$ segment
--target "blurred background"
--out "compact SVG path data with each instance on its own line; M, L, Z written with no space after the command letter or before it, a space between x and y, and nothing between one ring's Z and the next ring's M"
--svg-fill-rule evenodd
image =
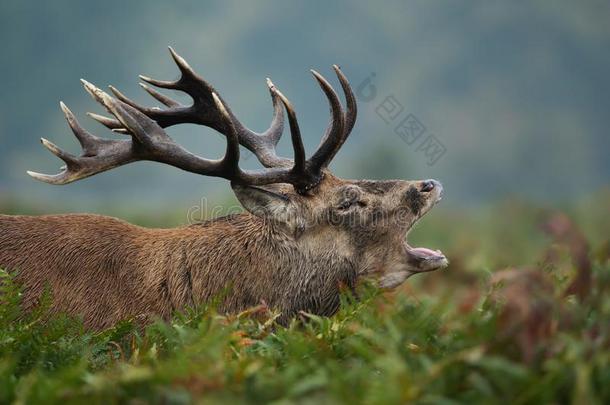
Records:
M175 79L179 74L165 47L172 45L191 65L217 88L245 124L260 132L268 127L272 110L264 79L269 76L296 106L309 152L315 148L328 121L327 102L308 71L314 67L339 87L330 65L339 63L359 94L360 117L350 139L332 164L338 176L353 178L436 178L444 183L447 195L439 211L479 209L515 201L551 207L598 202L607 196L610 182L610 138L607 128L610 106L610 4L601 1L513 2L471 2L385 1L288 2L277 0L250 2L157 1L45 2L5 0L0 3L0 34L2 41L0 112L0 213L85 211L128 216L131 220L175 225L186 221L189 208L202 204L225 204L233 199L227 181L189 174L170 167L149 163L136 163L61 188L34 181L25 174L26 169L56 174L61 163L38 143L41 135L72 152L80 151L57 104L62 99L90 131L102 136L116 136L85 116L85 111L103 112L79 85L81 76L102 88L111 83L139 102L154 106L154 101L138 87L138 73L161 79ZM210 129L186 125L168 130L185 147L209 158L220 156L225 142ZM281 152L290 157L290 139L282 139ZM244 154L244 166L255 167L256 159ZM406 133L396 129L409 123Z
M308 152L315 149L328 122L328 103L308 70L315 68L339 88L331 66L338 63L352 83L359 100L359 119L350 137L332 164L333 172L345 178L438 179L445 185L445 199L409 233L409 244L442 250L450 261L449 269L412 277L390 298L362 308L319 332L289 330L261 346L242 347L238 355L234 337L266 336L266 326L248 326L226 339L200 321L163 329L123 345L126 354L137 348L126 364L111 357L113 368L100 369L102 362L83 360L100 351L102 340L66 338L64 323L24 322L22 328L2 327L5 357L0 373L18 395L70 398L82 380L87 396L109 389L110 395L180 393L184 384L201 394L246 395L248 401L282 395L315 395L340 388L354 402L391 403L396 394L429 395L418 402L474 402L475 398L507 398L511 403L607 403L610 349L610 143L610 1L539 0L499 2L372 0L306 1L136 1L0 0L0 38L2 45L0 97L0 214L33 214L83 212L111 215L145 226L177 226L232 211L237 205L227 180L199 176L158 164L139 162L65 186L53 186L30 179L25 170L57 174L62 163L38 143L41 136L76 154L80 149L58 106L62 99L87 129L102 137L118 137L87 117L85 111L104 112L81 87L80 77L104 88L110 83L141 104L156 104L138 85L138 73L169 81L179 75L166 47L171 45L220 92L239 118L253 130L262 131L270 124L272 108L264 78L269 77L296 107ZM189 150L211 159L222 155L226 141L208 128L185 125L167 131ZM159 353L176 351L176 362L157 363L157 335ZM22 364L45 366L16 380ZM282 155L292 156L287 134L279 146ZM171 391L147 388L173 378ZM242 165L257 168L256 159L244 152ZM60 368L64 358L78 363L78 369ZM102 335L118 346L115 333ZM170 94L182 102L190 102L183 94Z

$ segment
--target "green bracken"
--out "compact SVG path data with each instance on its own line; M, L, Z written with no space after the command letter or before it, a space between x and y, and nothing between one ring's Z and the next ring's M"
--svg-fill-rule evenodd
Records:
M8 273L0 271L0 403L193 403L429 403L440 404L465 403L609 403L610 394L610 244L602 235L608 228L609 197L603 194L600 201L566 210L567 216L511 201L486 214L440 213L437 218L425 221L413 236L441 246L453 263L447 271L420 276L395 293L384 294L365 284L358 290L358 298L345 294L340 312L329 319L304 313L287 328L274 324L274 314L262 305L238 315L222 316L214 311L214 304L177 314L171 324L159 321L141 330L129 320L101 333L85 332L78 320L46 314L53 292L46 294L35 311L24 315L19 308L20 290Z

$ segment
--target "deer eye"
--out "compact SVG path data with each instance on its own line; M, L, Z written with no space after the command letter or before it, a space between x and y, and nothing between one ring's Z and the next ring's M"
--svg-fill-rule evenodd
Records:
M349 208L353 205L354 205L355 201L346 200L346 201L341 202L341 204L337 207L341 210L345 210Z
M355 205L362 206L360 207L367 205L361 199L362 194L359 188L355 187L345 187L341 192L341 198L337 208L340 210L346 210Z
M341 203L338 207L341 210L346 210L355 205L359 206L360 207L366 207L367 203L361 200L346 200L342 202Z

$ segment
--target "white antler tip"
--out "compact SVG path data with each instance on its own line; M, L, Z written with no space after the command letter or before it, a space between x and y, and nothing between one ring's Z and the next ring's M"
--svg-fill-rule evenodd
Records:
M85 80L86 79L81 79L81 82L88 93L95 98L97 95L97 97L101 97L104 93L104 92L91 83Z
M42 143L44 147L57 156L63 159L64 159L64 154L60 148L55 145L55 144L44 138L41 138L41 143Z
M62 102L64 101L60 101L60 107L63 112L67 115L71 113L71 112L67 106Z
M315 78L318 82L322 82L325 81L325 80L321 74L315 70L314 69L310 69L310 71Z
M27 174L31 177L37 180L42 181L46 181L47 177L47 175L40 173L32 171L26 171Z

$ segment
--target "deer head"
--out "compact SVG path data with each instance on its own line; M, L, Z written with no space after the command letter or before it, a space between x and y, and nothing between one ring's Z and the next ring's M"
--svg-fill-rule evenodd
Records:
M214 88L197 74L171 47L170 52L182 74L177 81L159 81L140 75L143 81L160 88L184 91L194 100L192 105L182 105L145 84L140 85L166 108L151 108L140 106L111 86L113 97L84 80L84 87L113 117L88 113L91 117L116 132L128 135L126 139L101 139L82 128L68 108L62 102L61 107L74 134L82 146L83 154L77 157L64 151L45 139L43 145L66 163L60 174L52 175L28 172L33 178L52 184L65 184L136 161L146 160L159 162L202 175L221 177L229 180L238 199L249 213L264 220L274 239L284 241L309 256L327 256L337 260L344 258L355 264L358 276L373 276L382 288L394 288L414 273L431 271L447 266L447 260L441 252L425 248L413 248L406 241L406 235L413 225L441 199L443 187L436 180L404 181L343 180L332 175L327 167L346 140L354 125L357 113L356 99L346 78L337 66L333 66L345 95L346 106L344 110L337 94L328 81L317 72L311 72L329 101L331 120L319 146L310 157L306 156L295 111L288 99L267 79L275 112L269 130L259 134L248 129L240 122ZM223 159L211 160L197 156L179 146L163 129L181 123L199 124L215 129L228 139ZM287 113L294 153L293 160L277 156L275 148L283 131L284 118L283 108ZM239 165L240 145L252 151L265 169L252 171L241 169Z

